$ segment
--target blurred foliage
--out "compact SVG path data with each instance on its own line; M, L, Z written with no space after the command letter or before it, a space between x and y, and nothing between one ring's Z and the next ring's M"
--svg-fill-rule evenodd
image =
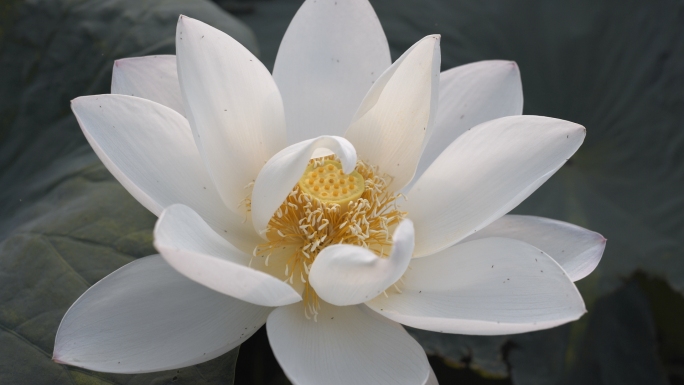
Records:
M657 332L659 347L659 354L669 376L672 385L684 385L684 328L682 328L682 320L684 320L684 297L675 292L663 281L639 273L634 277L650 300L650 305L657 328Z
M512 336L484 337L449 335L409 330L434 357L430 360L442 384L684 384L684 372L684 224L684 2L680 0L553 0L371 0L385 29L394 58L424 35L442 33L443 69L478 60L514 59L521 68L525 98L525 113L551 116L578 122L589 129L585 144L564 168L515 211L565 220L602 233L609 240L603 262L593 274L578 283L590 311L580 321L550 330ZM249 29L207 1L159 0L5 0L0 6L0 145L0 383L232 384L237 350L199 366L174 371L130 376L95 373L50 362L55 331L67 307L92 284L130 260L153 253L150 231L156 218L135 202L107 172L88 147L70 111L69 100L84 94L108 93L113 59L174 52L175 22L179 13L195 17L226 31L256 53L256 43ZM281 37L302 0L216 1L239 16L256 32L264 63L271 68ZM287 384L262 331L244 344L235 377L237 384Z
M14 0L0 4L0 162L0 334L0 384L232 384L237 349L210 362L179 370L137 375L117 375L92 372L51 362L55 334L62 316L73 302L90 286L114 270L133 260L154 253L151 231L156 218L133 199L101 164L86 142L70 109L70 100L80 95L109 93L113 60L117 58L174 52L176 22L179 12L201 19L234 36L255 52L257 43L249 29L208 1L132 0L84 1L64 0Z

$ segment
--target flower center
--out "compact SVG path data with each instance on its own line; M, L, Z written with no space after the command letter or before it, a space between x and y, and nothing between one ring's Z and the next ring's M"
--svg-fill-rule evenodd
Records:
M312 160L299 181L268 223L266 234L268 241L255 247L252 262L263 264L265 270L297 287L302 289L307 317L316 316L318 308L318 297L308 282L309 270L319 252L329 245L344 243L363 247L373 251L380 257L387 257L392 248L392 229L407 215L396 208L397 194L390 193L387 188L388 184L384 176L378 175L376 168L359 161L355 170L346 176L343 172L340 162L333 156Z
M343 173L341 162L334 160L326 160L321 164L310 164L299 181L298 185L302 192L323 202L342 206L361 197L365 189L363 176L355 170L347 176Z

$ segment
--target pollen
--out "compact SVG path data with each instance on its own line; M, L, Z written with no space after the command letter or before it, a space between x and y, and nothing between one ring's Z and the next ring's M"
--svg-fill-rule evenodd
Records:
M297 288L301 288L307 318L316 318L319 306L319 299L308 281L309 270L319 252L329 245L348 244L367 248L383 259L387 256L392 247L392 230L407 215L397 209L396 202L398 195L388 192L389 176L378 174L377 168L358 161L354 171L344 175L341 164L333 155L312 160L297 184L269 222L266 231L268 241L257 246L252 257L266 262L266 266L285 268L277 276Z

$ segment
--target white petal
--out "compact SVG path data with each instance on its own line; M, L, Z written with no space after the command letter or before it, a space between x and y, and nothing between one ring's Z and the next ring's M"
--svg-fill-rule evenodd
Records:
M316 321L305 319L303 306L299 304L292 305L275 309L269 317L266 325L270 343L276 358L287 376L294 385L347 385L351 384L398 385L412 385L425 383L429 375L429 366L426 355L420 346L401 326L370 311L364 305L339 307L323 303Z
M233 38L210 26L182 15L178 21L176 41L178 72L186 113L199 149L220 194L229 209L245 215L246 209L239 205L248 194L245 187L252 182L267 160L286 145L285 126L282 103L278 89L269 72L257 58Z
M502 117L522 114L523 104L522 86L519 69L515 62L495 60L472 63L453 68L441 73L439 88L439 103L433 132L421 157L414 180L417 180L444 149L466 130L484 122Z
M142 258L128 264L107 276L89 289L72 305L62 320L56 338L53 359L58 362L101 372L128 373L150 372L180 368L200 363L217 357L236 347L252 335L265 321L271 309L250 304L213 291L186 278L169 266L160 255Z
M288 143L295 143L322 135L343 135L364 96L374 82L391 64L389 47L381 25L369 2L365 0L310 0L304 2L287 29L280 46L273 70L273 76L282 94L287 122Z
M535 116L512 116L490 121L469 130L452 143L433 163L408 193L408 200L402 207L414 222L416 233L415 256L424 256L443 250L469 235L483 228L512 209L527 197L569 159L583 141L586 130L581 125L561 120Z
M111 94L120 94L144 98L166 106L184 115L184 110L176 66L176 57L172 55L157 55L153 56L138 57L115 60L113 69L111 89Z
M432 368L430 368L430 374L427 380L424 385L439 385L437 378Z
M251 250L260 240L249 223L243 223L243 219L227 209L221 200L203 164L193 140L187 120L174 110L145 99L122 95L97 95L78 98L72 101L72 109L89 143L107 168L117 179L139 202L156 215L160 215L164 208L176 203L182 203L194 209L217 231L243 250Z
M414 259L404 277L405 284L401 294L392 293L389 297L379 296L367 303L372 309L389 318L406 325L422 329L448 333L483 335L512 334L549 328L578 319L585 311L583 300L573 283L561 267L545 253L532 246L520 241L502 238L489 238L460 244L427 258Z
M341 244L329 246L322 250L316 258L310 270L309 279L318 296L327 302L339 306L353 305L368 301L381 293L400 279L408 266L412 255L414 243L414 235L413 226L410 220L404 220L397 227L392 235L393 245L389 257L383 258L378 257L375 253L363 247Z
M221 293L255 304L265 306L280 306L301 301L301 297L291 286L269 274L248 267L251 256L241 252L216 233L191 209L182 205L174 205L164 210L154 229L154 245L168 263L185 276Z
M440 51L438 34L423 38L408 50L380 77L367 94L345 136L354 144L360 159L373 165L379 166L380 171L392 176L391 189L397 191L408 183L414 174L425 143L430 134L437 108L439 85Z
M542 217L514 215L505 215L480 231L466 238L462 242L491 237L499 237L520 240L536 247L551 256L555 261L559 263L573 281L579 280L585 277L595 269L601 259L606 243L606 239L597 233L569 223Z
M251 205L253 225L257 232L261 233L266 227L275 212L287 197L302 176L312 156L317 149L324 148L329 150L336 154L340 160L345 174L351 173L355 168L357 159L355 150L351 143L344 138L333 136L323 136L300 142L287 147L268 160L257 177L253 189Z

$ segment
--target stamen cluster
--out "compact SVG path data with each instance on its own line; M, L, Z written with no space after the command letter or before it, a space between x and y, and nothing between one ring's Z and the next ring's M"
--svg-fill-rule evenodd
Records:
M303 297L306 305L305 313L308 317L317 315L318 297L308 282L309 270L319 252L328 246L336 244L347 244L360 246L372 250L380 257L387 257L392 247L392 227L397 224L405 217L406 213L399 211L396 206L398 196L387 191L388 181L377 173L377 169L358 160L356 170L364 179L365 189L359 198L342 205L318 199L303 191L299 185L294 188L269 222L266 232L269 241L259 245L254 249L253 258L263 258L264 265L269 266L271 257L285 259L278 264L284 263L283 277L285 281L295 285L297 279L304 285ZM336 158L327 157L311 160L314 168Z

